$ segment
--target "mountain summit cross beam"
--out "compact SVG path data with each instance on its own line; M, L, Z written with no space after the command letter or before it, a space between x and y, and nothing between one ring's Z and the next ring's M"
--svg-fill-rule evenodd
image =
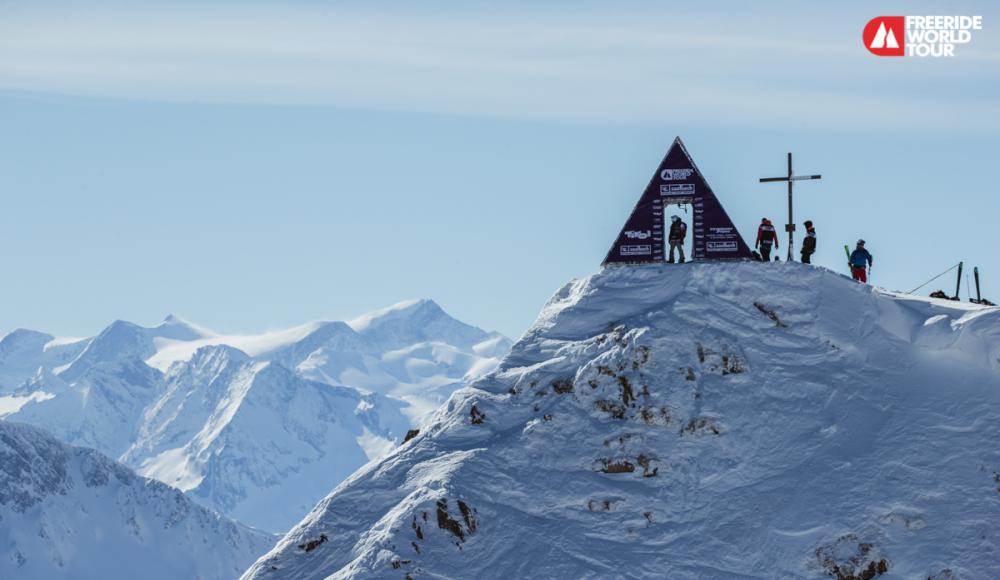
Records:
M788 251L787 260L792 262L794 242L793 233L795 229L795 224L793 218L793 182L803 180L816 180L821 179L821 175L794 176L792 166L792 152L787 153L787 176L783 177L760 178L760 183L773 182L781 182L783 181L788 183L788 222L785 229L788 233Z

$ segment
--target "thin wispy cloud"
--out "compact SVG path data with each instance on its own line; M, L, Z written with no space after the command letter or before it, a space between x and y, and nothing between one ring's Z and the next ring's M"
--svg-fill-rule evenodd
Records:
M1000 123L996 100L969 90L957 95L938 90L910 90L920 82L921 68L934 67L936 78L953 78L958 82L990 65L997 54L984 40L965 58L943 63L920 61L888 64L866 54L857 39L863 23L847 18L803 31L777 14L763 14L737 27L712 14L611 10L568 15L530 12L439 11L432 17L404 11L351 10L289 4L281 7L243 6L132 8L0 9L0 89L118 98L229 103L310 104L518 118L623 122L706 122L745 125L804 124L830 128L885 127L905 129L918 122L923 129L995 130Z

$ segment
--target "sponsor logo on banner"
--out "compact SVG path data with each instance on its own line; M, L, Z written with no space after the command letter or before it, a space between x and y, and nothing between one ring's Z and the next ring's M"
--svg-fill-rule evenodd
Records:
M665 205L678 204L687 204L692 202L693 198L690 196L669 196L661 198Z
M738 248L736 241L730 241L722 242L716 241L714 242L707 242L706 249L709 252L736 252Z
M735 229L731 227L714 227L709 230L715 234L726 235L731 235Z
M688 168L686 169L665 169L661 171L660 178L665 181L685 180L688 179L693 172L693 169Z
M669 184L667 185L660 185L660 192L661 196L674 195L693 195L695 192L695 184Z
M957 46L970 43L973 37L973 31L982 30L982 16L960 15L935 15L931 16L879 16L872 19L863 27L862 40L867 50L876 56L899 57L905 56L928 57L955 57Z
M620 248L620 255L625 256L629 256L648 255L652 253L651 245L622 245Z
M631 239L646 239L652 236L652 232L648 230L643 231L624 231L625 236Z

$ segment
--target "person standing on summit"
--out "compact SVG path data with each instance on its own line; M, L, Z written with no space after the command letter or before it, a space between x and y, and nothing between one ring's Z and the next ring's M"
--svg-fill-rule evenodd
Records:
M857 243L855 250L851 253L849 258L851 269L853 279L857 280L863 283L867 283L867 268L870 268L872 264L872 256L870 252L865 249L865 241L861 238Z
M685 263L685 258L683 246L686 233L687 226L678 215L674 215L670 217L672 223L670 227L668 236L669 248L669 255L667 263L674 263L674 250L677 249L679 253L679 263Z
M806 228L806 235L803 241L801 252L801 262L807 264L811 264L811 255L816 251L816 232L811 220L806 220L804 224Z
M766 218L762 218L761 224L758 229L755 247L759 248L762 261L766 262L770 261L770 255L772 247L778 248L778 240L776 232L770 220Z

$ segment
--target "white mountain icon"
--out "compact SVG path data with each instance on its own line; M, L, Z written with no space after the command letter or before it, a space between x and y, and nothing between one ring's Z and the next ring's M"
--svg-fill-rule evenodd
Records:
M892 27L887 29L884 22L881 22L878 30L869 48L876 49L891 48L893 49L900 48Z

